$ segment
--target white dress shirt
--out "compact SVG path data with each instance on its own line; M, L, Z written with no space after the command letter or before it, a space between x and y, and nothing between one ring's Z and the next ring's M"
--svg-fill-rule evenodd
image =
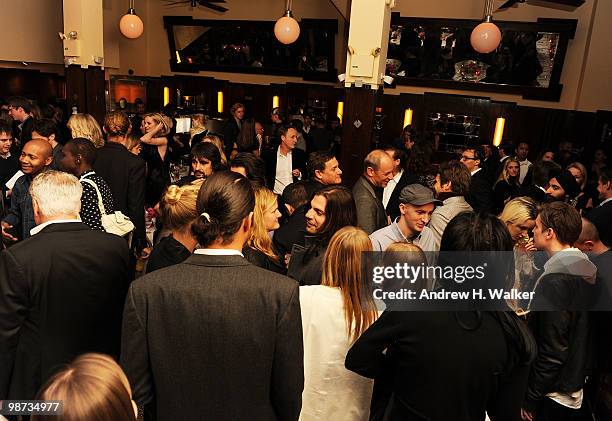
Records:
M46 227L52 224L67 223L81 222L80 219L60 219L58 220L52 220L48 221L36 226L30 230L30 235L33 236L41 231Z
M285 155L281 154L280 147L277 150L277 158L275 176L274 193L281 195L285 187L293 182L292 167L292 152L290 151Z
M519 161L520 168L519 179L519 183L522 184L529 169L532 165L532 164L529 160L525 159L524 161Z
M383 197L382 202L385 209L386 209L391 196L393 194L394 190L398 184L401 177L402 177L404 171L402 168L393 178L393 179L389 181L386 187L384 188L383 193Z
M206 255L219 256L240 256L244 257L241 251L233 249L218 249L202 248L194 250L194 254Z

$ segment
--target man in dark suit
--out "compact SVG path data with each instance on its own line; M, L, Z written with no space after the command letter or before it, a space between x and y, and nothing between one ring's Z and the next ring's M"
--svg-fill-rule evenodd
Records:
M306 220L305 216L310 207L309 198L312 196L308 193L307 186L307 182L301 181L302 182L293 183L286 187L280 199L285 208L285 212L280 212L288 215L285 222L281 224L280 228L274 231L273 240L274 247L279 255L284 259L285 255L290 252L294 244L304 245L306 232Z
M142 257L147 257L150 250L147 246L145 231L144 210L145 194L145 162L139 157L129 152L127 148L127 137L130 126L130 122L128 116L120 110L107 114L104 124L104 130L107 135L107 144L98 150L94 168L95 172L104 179L110 188L113 199L115 211L120 211L130 218L135 227L133 241L133 245L137 252L143 252Z
M468 148L463 151L460 160L467 168L470 172L471 176L470 189L466 199L475 212L482 212L491 213L493 209L492 185L490 180L485 172L480 165L483 159L483 155L482 148Z
M400 216L399 204L400 205L399 199L400 193L404 187L417 182L416 178L412 176L405 170L406 162L408 156L406 152L402 149L397 148L393 146L389 146L385 148L385 152L388 153L393 160L394 167L393 172L393 179L389 181L389 182L383 191L382 201L386 211L392 222Z
M36 177L30 187L37 226L32 231L32 237L0 253L0 399L33 399L40 388L56 370L82 353L97 352L118 356L120 351L121 317L128 285L128 250L126 242L118 236L92 230L79 220L81 184L74 176L59 171L47 171Z
M0 219L4 216L3 209L8 207L10 203L10 199L6 195L8 188L6 184L17 172L19 168L18 156L10 152L13 142L13 138L11 126L8 122L2 121L0 119L0 193L2 196L0 199Z
M357 212L358 225L369 234L388 225L389 220L382 202L382 196L383 190L393 178L393 161L389 155L383 150L373 150L368 154L364 160L364 173L357 181L353 187L352 191L356 206Z
M339 166L338 160L330 150L324 151L313 152L309 154L307 166L309 174L309 181L306 182L306 188L308 195L309 200L315 192L327 186L342 184L342 171Z
M121 363L134 389L133 399L140 405L155 404L158 420L197 421L201 420L232 421L297 420L300 414L303 385L303 343L298 283L286 277L252 265L243 257L241 250L249 238L255 201L253 189L247 179L235 172L219 171L208 178L198 194L197 210L200 215L192 227L201 247L183 263L153 272L135 281L129 289L124 313Z
M266 164L266 181L268 188L278 194L282 194L285 187L293 182L300 180L305 175L306 159L306 154L302 151L295 148L297 141L298 132L293 126L279 128L280 144L277 148L267 150L262 152L262 157Z
M231 153L237 143L240 133L245 113L245 108L243 104L239 103L234 103L229 111L231 115L223 127L222 131L224 147L224 151L227 157L231 157Z
M588 218L596 227L602 242L609 247L612 246L612 233L610 227L612 219L612 168L606 166L602 171L598 181L597 189L601 203L588 214Z
M13 146L16 153L21 151L26 142L32 139L33 118L31 115L31 104L26 98L20 97L13 97L8 99L9 105L9 114L13 119L15 124L14 137L17 140Z

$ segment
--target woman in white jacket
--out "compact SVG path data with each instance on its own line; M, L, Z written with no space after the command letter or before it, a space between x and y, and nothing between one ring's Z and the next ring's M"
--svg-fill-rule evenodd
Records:
M300 300L302 317L304 344L304 363L305 379L303 395L303 402L300 420L305 421L315 420L356 421L368 419L373 384L372 380L362 377L345 369L344 363L347 352L354 341L374 322L378 315L372 295L362 270L362 252L372 251L372 246L368 236L362 229L348 226L339 230L331 239L324 258L322 281L322 285L306 286L300 287Z

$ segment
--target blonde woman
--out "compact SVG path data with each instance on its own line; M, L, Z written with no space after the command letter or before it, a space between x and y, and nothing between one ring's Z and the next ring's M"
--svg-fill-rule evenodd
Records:
M307 286L300 287L300 301L302 316L304 347L304 372L305 376L302 407L300 421L317 420L351 421L368 420L373 384L372 380L361 377L345 369L344 364L346 353L352 344L376 319L378 315L372 295L368 289L362 269L362 253L372 251L372 245L366 232L356 227L348 226L336 232L332 237L324 257L322 281L321 285Z
M534 200L528 197L518 197L509 201L505 206L499 218L506 226L514 244L515 282L513 287L522 291L531 291L535 278L535 267L533 254L536 250L531 233L535 226L535 221L538 214L538 206ZM508 303L516 310L523 308L529 303L513 300Z
M204 114L198 113L191 116L191 127L189 130L190 137L189 144L191 148L195 136L202 137L207 134L206 123L206 118Z
M219 150L221 157L221 163L226 166L228 161L226 156L224 152L223 144L219 137L214 135L206 135L202 140L202 142L208 142L214 144Z
M57 416L33 415L30 419L34 421L52 420L57 421L135 421L137 414L136 404L132 399L132 391L126 375L115 361L107 355L90 353L79 356L65 368L55 374L39 393L37 400L58 400L63 402L63 413Z
M518 196L520 191L519 177L520 169L520 162L514 158L507 158L503 164L503 168L501 173L493 188L494 208L494 214L497 215L501 212L505 204L511 199Z
M145 193L145 208L153 207L158 203L164 190L170 183L170 177L168 149L168 140L166 136L169 135L172 127L172 120L165 116L159 113L149 113L144 116L143 122L145 133L140 139L142 143L142 150L140 154L147 164L147 171Z
M567 168L575 178L580 187L580 192L573 202L576 209L582 214L588 213L593 207L593 198L598 196L593 191L593 189L589 189L588 183L588 174L585 166L579 162L570 163Z
M84 138L90 140L96 148L100 148L105 145L102 131L98 123L93 116L86 114L72 114L67 123L67 126L71 133L71 138Z
M255 206L253 218L253 224L250 237L243 249L243 254L248 261L257 266L279 273L286 273L282 260L274 249L269 233L276 230L280 227L279 220L281 214L278 208L278 202L276 194L263 186L255 190Z
M146 272L149 273L162 268L183 262L190 256L197 245L197 241L191 231L191 226L197 217L196 203L200 185L186 185L181 187L174 185L170 185L160 201L160 216L165 229L169 230L172 234L163 238L154 247L147 264Z

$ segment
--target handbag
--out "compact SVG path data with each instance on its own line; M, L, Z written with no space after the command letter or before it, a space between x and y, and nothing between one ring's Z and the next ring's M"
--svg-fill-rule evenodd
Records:
M96 184L91 180L85 178L81 180L94 187L97 194L98 201L98 205L101 215L101 225L107 233L114 234L123 237L129 236L127 243L131 245L131 238L135 227L129 218L120 211L116 211L107 215L104 206L102 196Z

